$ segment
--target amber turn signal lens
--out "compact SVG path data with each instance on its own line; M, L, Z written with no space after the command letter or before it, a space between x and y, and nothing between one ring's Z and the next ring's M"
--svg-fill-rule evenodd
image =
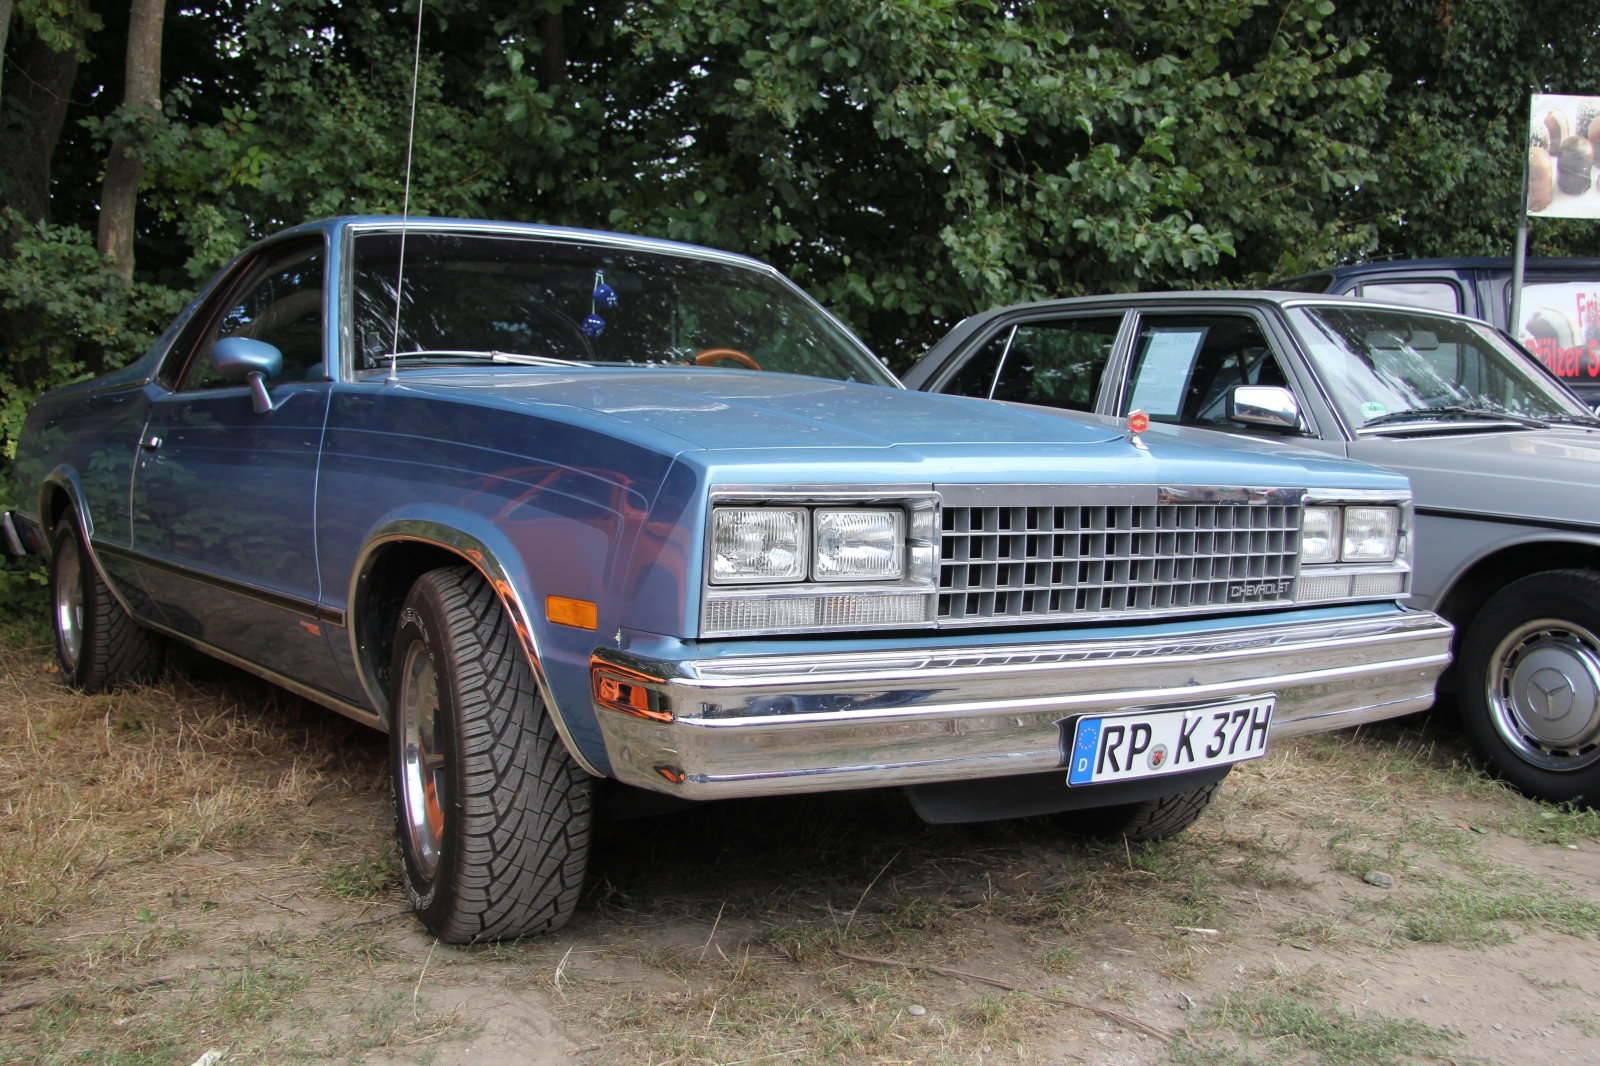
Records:
M594 667L591 674L593 695L597 703L606 708L633 716L666 722L673 720L666 698L640 684L635 680L611 668Z
M552 595L546 598L546 618L551 622L594 631L597 627L597 606L592 602Z

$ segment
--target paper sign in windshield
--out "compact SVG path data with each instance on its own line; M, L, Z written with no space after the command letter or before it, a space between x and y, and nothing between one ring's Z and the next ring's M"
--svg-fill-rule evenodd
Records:
M1152 417L1178 417L1196 356L1204 341L1207 330L1203 329L1153 330L1147 334L1147 344L1134 387L1130 409L1142 410Z
M1600 98L1546 94L1532 97L1528 154L1528 214L1543 217L1600 218L1600 190L1596 183L1596 156L1600 154Z

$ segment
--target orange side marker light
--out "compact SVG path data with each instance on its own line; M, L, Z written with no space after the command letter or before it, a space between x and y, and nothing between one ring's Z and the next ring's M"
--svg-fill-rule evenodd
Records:
M552 595L546 598L546 614L549 621L582 629L593 630L597 629L597 606L592 602Z

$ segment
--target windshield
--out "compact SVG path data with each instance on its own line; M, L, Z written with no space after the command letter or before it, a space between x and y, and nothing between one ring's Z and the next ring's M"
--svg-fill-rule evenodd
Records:
M1355 428L1402 423L1414 412L1418 421L1432 417L1427 412L1466 414L1480 412L1547 421L1589 420L1589 411L1542 375L1521 352L1487 326L1419 312L1322 306L1290 309L1287 315L1347 422Z
M894 380L862 346L793 287L762 271L724 262L544 238L411 231L407 234L398 345L400 366L514 356L616 365L719 365L893 386ZM359 369L385 367L395 336L395 298L400 242L399 232L358 234L353 269L354 340Z

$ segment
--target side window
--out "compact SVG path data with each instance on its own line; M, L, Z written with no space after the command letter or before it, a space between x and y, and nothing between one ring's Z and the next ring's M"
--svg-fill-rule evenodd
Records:
M939 391L946 394L959 395L988 399L992 396L998 366L1011 342L1015 329L1009 328L999 332L974 352L954 375L940 387Z
M1018 324L992 393L995 399L1044 405L1079 411L1092 411L1122 320L1121 314Z
M218 340L229 337L250 337L276 346L283 355L282 369L275 382L298 381L319 376L323 362L324 254L320 243L290 248L250 272L253 280L230 299L196 348L182 389L189 390L231 387L235 384L220 377L211 364L211 349Z
M1461 294L1459 288L1451 282L1439 280L1421 281L1388 281L1359 284L1354 291L1355 296L1379 301L1453 313L1461 313Z
M1141 409L1154 421L1224 430L1268 431L1268 427L1238 423L1227 418L1227 402L1233 388L1239 385L1291 386L1282 366L1254 317L1242 314L1172 315L1144 315L1137 340L1122 401L1122 414Z

